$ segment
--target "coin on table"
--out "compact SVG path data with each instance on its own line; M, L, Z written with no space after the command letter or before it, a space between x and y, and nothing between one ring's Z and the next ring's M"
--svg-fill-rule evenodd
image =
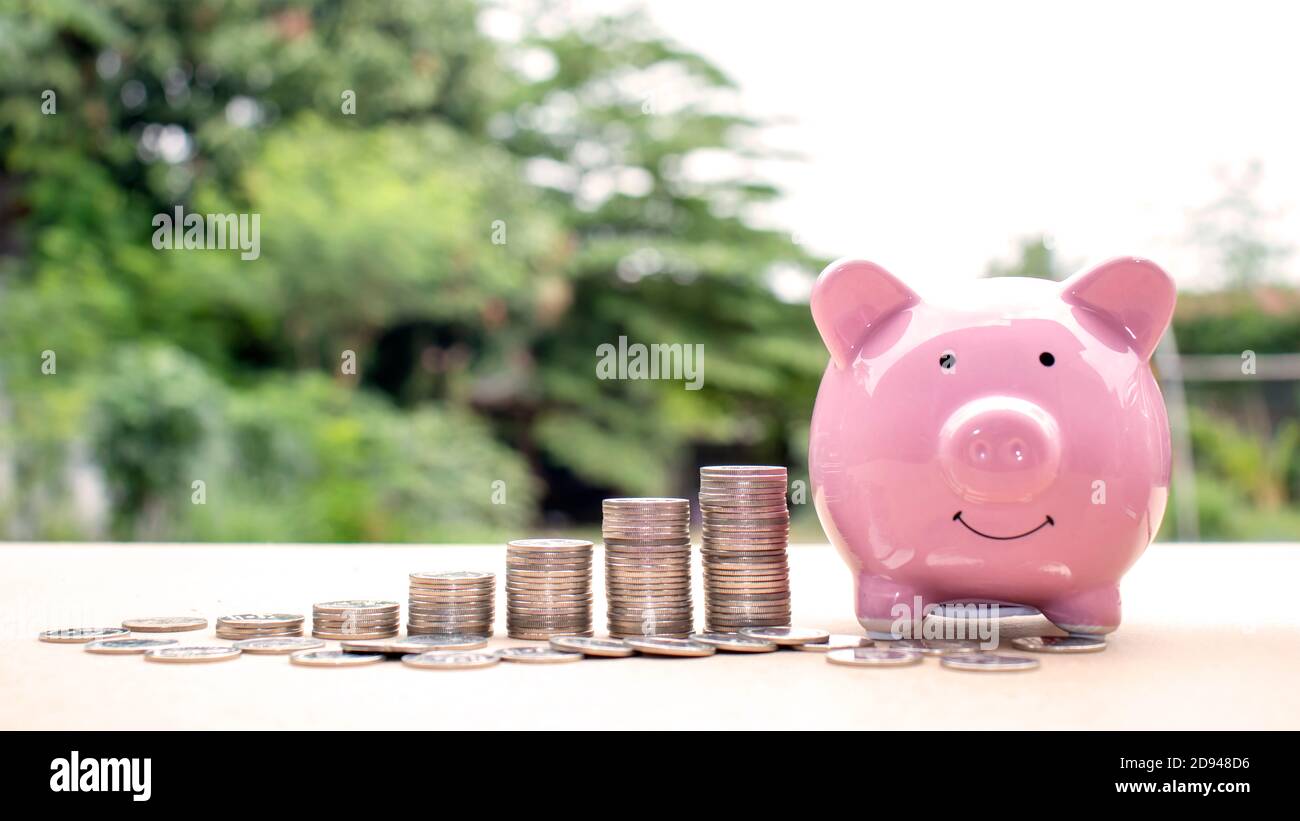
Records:
M246 653L257 654L284 654L324 647L326 642L313 638L297 637L268 637L241 640L234 642L233 646Z
M778 650L778 645L771 641L743 636L736 634L706 633L690 634L690 640L709 645L720 651L742 653L759 653L772 652Z
M613 639L573 636L552 636L549 641L552 648L560 651L575 652L590 656L615 658L632 656L635 652L627 643L619 639Z
M447 651L432 651L430 652L404 655L400 661L407 666L423 669L475 669L497 665L502 659L495 653Z
M169 646L146 651L144 658L148 661L164 663L200 663L221 661L237 658L241 655L241 649L230 646L204 645L191 645L189 646Z
M486 637L478 635L436 635L430 634L411 636L401 638L343 641L340 646L345 652L361 652L393 654L418 654L438 650L474 650L486 647L488 642Z
M628 645L640 653L651 655L659 655L679 657L702 657L714 655L717 649L714 645L688 639L657 637L632 637L624 640Z
M832 650L837 650L871 646L871 639L864 635L842 634L830 634L826 642L795 645L794 649L802 651L815 652L828 652Z
M904 639L900 640L876 640L875 645L883 649L892 649L919 653L925 656L940 656L951 653L978 652L983 650L979 642L963 640L919 640Z
M583 660L582 653L555 650L549 647L510 647L498 651L498 655L502 661L521 663L528 663L543 664L573 662Z
M182 632L206 629L209 620L201 617L179 616L177 617L155 617L128 619L123 621L122 627L133 632L144 633L167 632Z
M812 643L825 643L829 638L829 632L817 629L792 627L749 627L740 629L740 634L746 637L769 641L782 646L793 646Z
M86 643L95 640L129 636L130 631L120 627L108 627L104 628L67 628L44 631L38 634L38 639L43 642L58 643Z
M1036 669L1039 665L1038 659L992 653L983 653L971 652L947 654L940 658L941 665L951 669L982 672L1011 672Z
M1080 653L1099 652L1106 649L1107 641L1104 637L1096 636L1043 636L1041 637L1024 637L1013 639L1011 643L1013 648L1024 651L1043 653Z
M383 661L385 657L381 654L366 654L329 650L309 650L292 653L289 659L292 664L303 666L318 667L339 667L367 665Z
M217 622L228 622L251 626L281 626L287 624L300 623L304 622L304 616L300 614L274 613L252 614L232 614L219 617Z
M176 639L153 639L115 638L117 639L96 640L85 645L85 650L92 653L103 654L120 654L124 655L141 654L153 649L178 644Z
M827 652L826 658L829 663L838 665L870 667L899 666L907 666L920 663L924 657L919 653L910 651L883 649L871 647L854 647Z

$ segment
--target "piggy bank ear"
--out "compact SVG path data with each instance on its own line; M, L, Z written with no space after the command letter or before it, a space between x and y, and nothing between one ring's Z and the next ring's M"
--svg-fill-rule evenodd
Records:
M919 297L903 283L874 263L860 260L843 259L830 264L820 275L812 290L810 305L816 326L836 365L841 368L850 365L864 340L879 327L883 320L903 309L921 301Z
M1085 272L1079 273L1062 283L1062 298L1068 303L1101 313L1122 329L1133 347L1144 359L1150 357L1171 320L1176 302L1176 289L1172 278L1158 266L1147 260L1131 256L1111 260Z

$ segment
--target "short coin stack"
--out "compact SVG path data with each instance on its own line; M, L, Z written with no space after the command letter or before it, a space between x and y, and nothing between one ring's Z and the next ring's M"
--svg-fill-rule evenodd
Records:
M616 498L604 500L602 529L605 548L608 630L611 637L620 638L648 636L686 638L692 631L690 505L688 499L666 498Z
M296 637L302 635L304 620L303 615L293 614L239 614L217 617L215 629L217 637L236 641L257 638L284 637Z
M784 466L716 466L701 468L700 504L703 528L702 558L705 587L706 632L715 633L736 633L740 628L789 625L791 616L787 551L789 514L786 502L787 472Z
M321 639L337 640L390 638L397 635L400 627L400 607L399 602L368 600L345 600L314 604L312 636Z
M512 638L528 640L546 640L555 635L592 636L592 545L591 541L568 539L526 539L508 542L506 587L508 635Z
M493 635L495 575L491 573L464 571L438 573L413 573L409 575L408 635L473 635L486 637Z

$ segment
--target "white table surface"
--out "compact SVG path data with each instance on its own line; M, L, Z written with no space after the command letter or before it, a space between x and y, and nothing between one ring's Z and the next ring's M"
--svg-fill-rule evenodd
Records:
M72 626L113 626L130 617L249 612L310 612L312 602L361 597L405 601L409 571L474 569L504 572L504 546L9 544L0 548L0 729L523 728L789 728L853 729L952 728L1077 728L1300 729L1300 611L1294 592L1300 581L1300 544L1154 545L1123 581L1124 623L1103 654L1040 657L1041 669L1019 674L973 674L943 669L931 658L911 669L858 669L828 665L822 654L788 651L754 656L722 654L703 659L630 658L548 666L501 664L488 669L447 672L408 669L396 661L348 670L292 667L284 656L250 656L214 664L160 665L135 656L96 656L80 646L37 642L39 630ZM823 544L791 547L794 624L860 633L852 612L851 577L833 550ZM504 602L499 588L496 647L523 643L504 638ZM184 643L220 643L209 630L173 635ZM603 627L603 581L598 548L596 625ZM703 620L696 560L697 624Z

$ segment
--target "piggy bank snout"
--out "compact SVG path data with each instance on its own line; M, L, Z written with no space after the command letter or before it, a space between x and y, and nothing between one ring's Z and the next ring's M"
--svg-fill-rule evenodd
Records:
M1053 416L1036 404L1016 397L992 396L966 403L950 416L940 431L939 451L940 463L946 478L957 493L971 502L1011 502L1028 500L1051 484L1060 469L1060 431Z

